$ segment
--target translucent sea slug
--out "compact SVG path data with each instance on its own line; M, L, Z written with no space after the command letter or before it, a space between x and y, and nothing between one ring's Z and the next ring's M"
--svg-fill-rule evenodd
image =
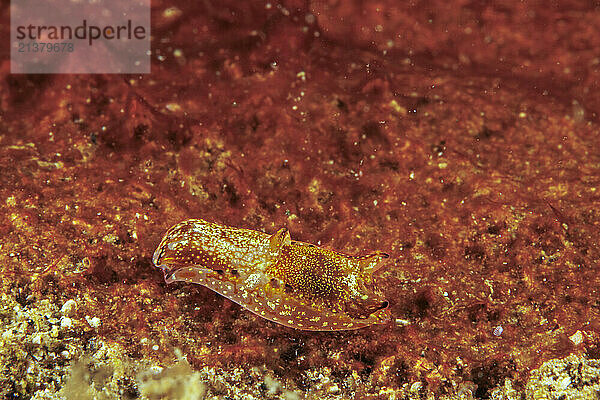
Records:
M153 263L163 270L166 282L182 281L201 284L237 303L259 316L283 325L299 329L319 331L349 330L386 322L390 319L388 303L375 289L372 275L389 255L379 252L363 256L352 256L318 247L312 244L291 240L288 230L283 228L271 235L262 232L225 226L198 219L191 219L182 222L169 229L153 255Z

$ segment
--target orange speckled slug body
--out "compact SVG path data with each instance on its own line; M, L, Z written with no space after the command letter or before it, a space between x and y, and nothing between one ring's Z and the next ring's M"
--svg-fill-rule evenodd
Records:
M225 226L198 219L190 219L173 226L166 234L153 255L153 263L164 271L166 283L181 281L201 284L237 303L259 316L286 326L304 330L325 331L356 329L389 321L388 302L375 290L372 275L389 255L379 252L363 256L352 256L318 247L311 244L291 240L288 230L283 228L271 235L262 232Z

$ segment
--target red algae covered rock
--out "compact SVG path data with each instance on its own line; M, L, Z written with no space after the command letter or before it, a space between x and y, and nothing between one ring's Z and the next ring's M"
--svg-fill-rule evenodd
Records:
M11 75L8 61L0 64L0 294L0 398L57 398L75 375L84 385L124 399L151 397L149 385L175 371L203 388L205 398L470 398L517 398L592 388L600 355L599 272L598 147L600 16L590 5L570 3L518 2L491 3L315 1L224 2L153 2L151 75ZM152 265L152 256L168 227L191 218L252 230L263 238L285 227L297 241L346 254L369 254L382 249L391 256L377 275L377 285L392 322L336 332L294 330L252 314L203 286L178 282L166 286L161 272ZM0 32L9 38L8 5L4 5Z

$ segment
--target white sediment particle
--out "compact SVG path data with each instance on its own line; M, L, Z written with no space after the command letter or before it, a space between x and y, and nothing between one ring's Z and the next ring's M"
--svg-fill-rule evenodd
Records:
M61 308L60 312L66 315L70 315L75 311L77 307L77 304L74 299L70 299L65 302Z
M33 344L40 345L41 343L41 334L39 333L35 333L31 338L31 343Z
M97 317L95 317L85 316L85 318L88 323L91 327L96 329L100 327L101 323L101 320Z
M60 321L60 327L63 329L68 329L72 327L73 325L71 318L67 317L62 317Z
M578 345L582 343L583 343L584 340L582 332L579 330L569 337L569 338L574 345Z
M558 384L557 386L560 392L565 390L571 385L572 381L570 377L569 376L565 376L567 377L562 378Z

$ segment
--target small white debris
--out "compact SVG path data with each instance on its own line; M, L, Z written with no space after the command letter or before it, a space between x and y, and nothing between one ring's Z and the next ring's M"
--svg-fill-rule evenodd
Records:
M584 340L582 332L578 330L572 335L569 338L574 345L579 345L584 342L582 341Z
M65 302L61 308L60 312L66 315L71 315L77 308L77 303L72 299L70 299Z
M165 107L166 109L172 112L176 112L181 111L181 107L179 104L175 103L167 103Z
M411 324L411 321L407 319L402 319L398 318L396 319L395 320L395 324L398 326L407 326Z
M63 329L68 329L72 328L73 324L72 319L68 317L62 317L60 321L60 327Z
M264 376L264 381L265 385L268 389L267 394L271 396L275 395L281 391L281 386L279 382L268 375Z
M12 330L13 329L7 329L6 331L2 332L2 334L1 336L3 340L9 340L14 336Z
M31 339L31 343L36 345L40 345L41 343L41 335L38 333L35 333Z
M333 385L329 386L327 390L328 390L329 393L335 394L340 392L340 390L339 386L335 383Z
M85 318L88 323L91 327L96 329L100 327L101 323L101 320L97 317L92 317L86 316Z
M409 389L410 392L412 393L416 393L421 389L423 385L421 382L417 381L412 384L411 385Z
M570 386L572 382L570 377L569 376L565 376L558 384L558 388L560 391L564 391L565 390Z
M498 337L502 335L503 331L503 327L499 325L494 328L492 333L493 333L494 336L498 336Z
M57 325L53 325L51 328L50 332L50 336L53 338L57 338L59 335L59 327Z

